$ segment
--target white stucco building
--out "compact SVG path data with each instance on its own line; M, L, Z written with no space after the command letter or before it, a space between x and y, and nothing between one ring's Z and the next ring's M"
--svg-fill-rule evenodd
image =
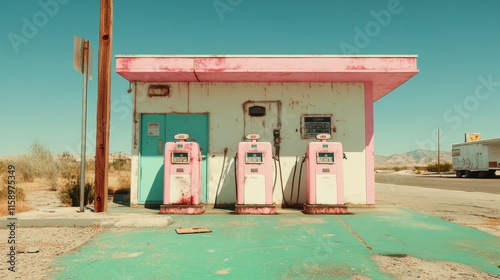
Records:
M177 133L189 133L192 139L200 144L203 159L202 201L212 203L234 205L236 198L235 188L234 160L238 144L249 133L260 133L264 137L260 140L274 143L273 130L280 130L280 162L274 172L277 176L274 192L274 201L277 205L303 203L305 199L305 166L300 174L300 167L307 143L314 140L314 135L321 132L332 133L332 141L342 143L347 159L343 161L345 184L344 192L346 204L375 204L374 160L373 103L418 73L417 56L233 56L117 55L116 60L117 73L133 84L133 128L131 206L162 204L163 190L163 147Z

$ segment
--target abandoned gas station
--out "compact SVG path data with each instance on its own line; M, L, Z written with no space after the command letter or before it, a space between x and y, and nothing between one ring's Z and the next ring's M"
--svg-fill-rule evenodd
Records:
M298 205L306 203L306 167L308 159L304 157L308 143L317 141L317 135L328 134L332 137L326 141L341 143L344 155L336 155L329 160L343 165L343 171L334 178L342 178L343 200L348 205L375 205L374 152L374 121L373 104L418 73L416 55L383 56L321 55L286 56L242 55L236 56L116 55L116 72L131 83L133 99L132 170L130 202L131 206L164 204L164 189L166 177L165 154L166 143L175 141L174 136L180 134L189 134L189 139L181 141L198 143L200 152L199 158L201 173L199 198L202 203L222 205L235 205L237 199L238 157L238 147L248 134L257 134L261 136L256 142L271 143L272 163L261 162L272 178L271 201L279 206ZM264 179L257 177L251 182L264 185ZM260 159L247 159L247 163ZM320 163L319 158L310 163Z

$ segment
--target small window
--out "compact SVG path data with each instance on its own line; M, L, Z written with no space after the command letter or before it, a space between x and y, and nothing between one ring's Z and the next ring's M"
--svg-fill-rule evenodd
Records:
M460 156L460 149L453 149L452 152L452 156L455 157L456 156Z

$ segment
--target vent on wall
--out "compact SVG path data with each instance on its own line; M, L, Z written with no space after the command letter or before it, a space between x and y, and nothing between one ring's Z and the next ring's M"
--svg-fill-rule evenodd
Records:
M267 115L266 114L266 108L262 106L251 106L253 107L249 107L249 115L253 117L258 117Z
M169 96L170 94L170 87L167 85L150 85L148 89L148 95L149 97L164 96Z

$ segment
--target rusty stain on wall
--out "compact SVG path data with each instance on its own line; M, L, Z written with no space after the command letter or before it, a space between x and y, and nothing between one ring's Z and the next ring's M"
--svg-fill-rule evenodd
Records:
M134 103L138 112L136 121L140 120L141 114L187 114L193 111L197 113L204 111L210 115L209 136L210 145L216 142L217 150L222 150L224 145L234 154L234 146L240 141L240 126L242 134L250 119L254 127L267 127L265 134L270 135L272 140L272 129L280 125L285 126L280 135L286 142L283 149L283 173L287 175L296 157L291 158L290 153L301 153L300 148L307 140L301 140L299 128L302 129L301 122L301 116L306 112L319 113L328 113L335 112L337 117L343 118L337 132L338 123L332 126L332 133L337 133L336 137L340 142L351 137L349 133L342 137L346 124L345 114L355 114L354 110L348 110L342 104L347 101L351 107L356 99L351 96L358 96L362 89L358 82L356 89L352 86L346 91L347 83L323 85L312 83L302 83L298 84L260 83L183 83L171 83L177 94L173 94L169 97L147 98L146 94L149 83L138 83L138 98ZM223 189L218 199L218 203L233 203L233 191L229 191L234 186L233 173L226 167L224 173L226 178L221 185ZM221 171L215 171L220 165L218 160L212 162L211 159L221 157L213 152L207 155L211 162L207 180L209 184L209 199L213 202L213 193ZM269 110L268 115L272 113L273 117L265 120L248 116L249 107L255 105L263 106ZM349 153L358 153L363 151L357 148L364 144L350 141L346 143ZM238 136L232 135L229 143L222 143L228 136L223 133L228 131L237 131ZM348 179L355 182L363 180L362 176ZM285 190L289 190L291 182L285 181ZM278 202L278 193L273 198ZM301 98L302 94L312 98ZM266 98L262 95L266 91ZM340 99L336 94L341 94ZM133 152L138 155L138 150ZM304 194L300 194L301 200ZM354 133L360 132L356 129ZM347 123L352 119L348 118ZM229 113L225 113L227 108Z
M187 86L187 112L190 112L190 94L191 96L190 85L192 83L188 83Z
M137 95L138 90L137 86L137 82L134 82L134 90L132 94L133 110L133 148L137 150L138 144L138 139L139 129L138 125L139 121L139 115L137 112L137 99L138 93Z
M295 109L297 107L298 109L299 105L299 101L297 100L292 100L289 102L289 106L291 109Z

